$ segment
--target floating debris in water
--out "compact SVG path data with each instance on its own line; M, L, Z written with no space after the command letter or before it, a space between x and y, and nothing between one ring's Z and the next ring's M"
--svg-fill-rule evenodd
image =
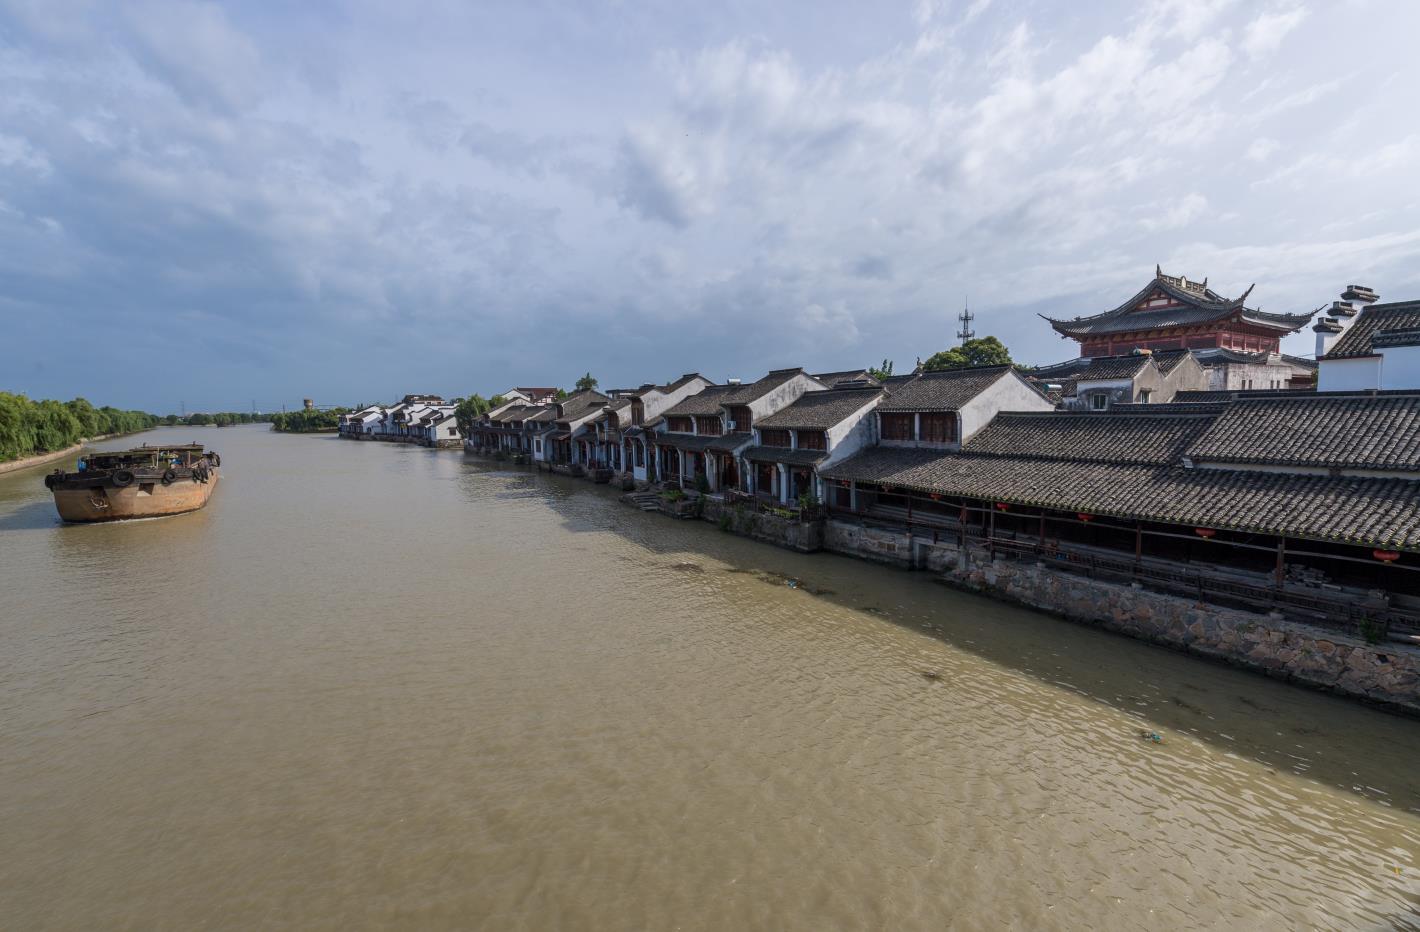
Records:
M698 564L691 562L681 562L671 565L672 569L683 572L698 573L704 573L703 567Z
M1139 733L1140 738L1146 741L1150 741L1154 743L1162 743L1163 739L1161 735L1156 732L1141 730Z
M920 676L929 681L936 681L941 679L941 674L935 671L919 671Z

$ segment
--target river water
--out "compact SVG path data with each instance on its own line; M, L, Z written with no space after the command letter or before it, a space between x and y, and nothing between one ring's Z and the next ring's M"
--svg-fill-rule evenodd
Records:
M203 440L223 453L224 477L208 508L194 515L116 525L60 526L38 469L0 478L0 926L12 929L358 927L543 929L1108 928L1420 927L1420 724L962 593L915 575L831 555L797 555L624 506L605 488L439 451L270 433L257 427L152 431L145 442Z

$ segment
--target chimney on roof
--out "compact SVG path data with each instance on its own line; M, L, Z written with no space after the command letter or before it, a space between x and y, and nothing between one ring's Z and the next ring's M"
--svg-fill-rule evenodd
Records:
M1334 301L1314 325L1312 329L1317 334L1316 357L1321 358L1331 349L1364 309L1378 300L1378 296L1370 287L1359 285L1348 285L1347 289L1340 295L1340 300Z
M1342 301L1349 302L1356 313L1361 311L1378 300L1378 296L1371 288L1361 285L1349 285L1341 296Z

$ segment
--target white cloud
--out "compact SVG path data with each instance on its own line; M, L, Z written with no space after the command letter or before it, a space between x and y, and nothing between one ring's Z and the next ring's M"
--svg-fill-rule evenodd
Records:
M1262 57L1276 52L1288 34L1297 28L1307 16L1307 11L1302 5L1298 4L1289 7L1277 9L1260 15L1250 22L1244 31L1242 47L1251 57Z
M1196 192L1186 195L1170 203L1151 205L1150 215L1143 220L1141 224L1146 230L1155 231L1179 229L1188 226L1207 212L1209 204L1206 197Z
M1408 194L1420 147L1405 119L1420 68L1408 58L1407 33L1315 6L1303 31L1286 18L1301 8L1186 0L1093 7L1088 15L963 0L873 11L850 37L818 7L756 21L757 36L711 7L688 30L627 7L555 18L536 8L354 6L334 20L322 6L274 8L176 1L152 6L93 4L70 23L45 25L44 8L0 0L0 205L0 270L10 308L81 316L99 307L143 321L177 307L229 325L237 345L270 328L304 361L343 340L386 339L427 326L448 360L418 373L493 382L585 372L584 354L595 351L604 385L664 377L663 368L739 373L796 363L827 368L930 355L945 343L963 294L1021 358L1050 359L1067 350L1033 315L1095 313L1136 290L1157 263L1240 290L1255 279L1261 299L1280 310L1319 304L1354 272L1399 298L1420 267L1420 208ZM411 377L407 364L394 359L365 367L293 368L273 380L327 379L368 397ZM1366 43L1373 52L1320 66L1304 44L1316 33L1334 48ZM200 365L230 362L207 344L188 348Z
M1267 160L1280 148L1280 144L1274 139L1263 137L1255 140L1249 145L1245 153L1246 158L1255 162L1263 162Z

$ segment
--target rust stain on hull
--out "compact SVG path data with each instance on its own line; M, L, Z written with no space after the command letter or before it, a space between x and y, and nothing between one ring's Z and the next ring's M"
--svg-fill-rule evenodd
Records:
M72 489L55 488L53 492L59 516L66 522L88 523L174 515L199 510L207 504L220 479L219 469L210 468L209 481L205 483L184 477L166 486L160 482L136 482L124 488L109 487Z

